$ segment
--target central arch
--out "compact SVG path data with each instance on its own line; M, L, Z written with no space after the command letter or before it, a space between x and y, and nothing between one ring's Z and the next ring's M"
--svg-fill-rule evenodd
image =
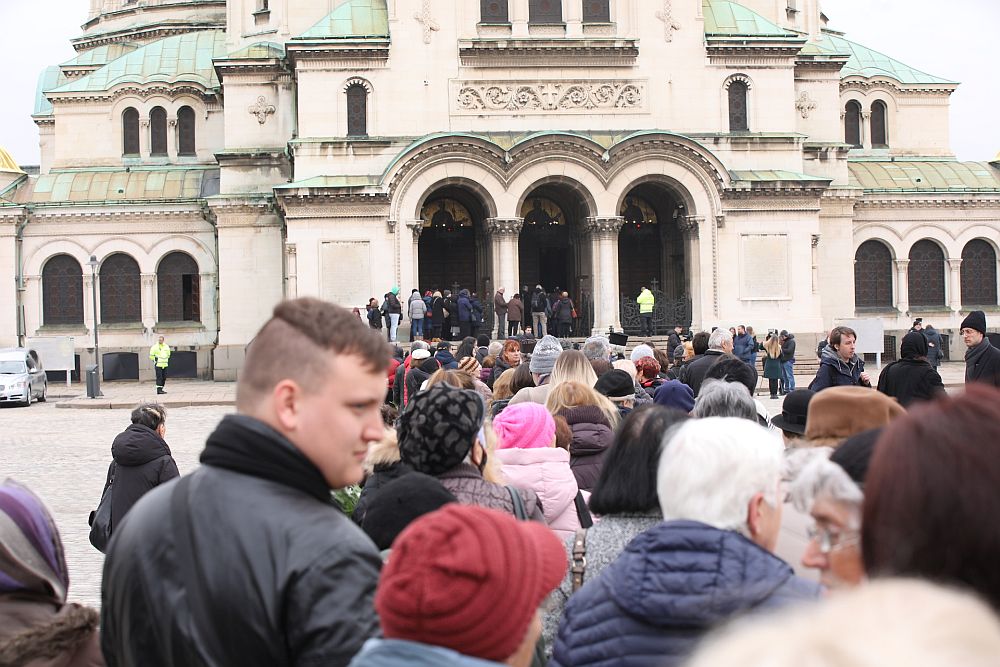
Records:
M540 283L550 293L557 290L569 292L580 316L574 324L574 335L589 331L591 323L586 321L588 310L583 306L591 291L593 274L591 245L587 238L587 221L592 215L590 199L578 183L559 179L534 184L520 201L519 216L524 220L518 242L520 283L526 294Z
M432 190L425 199L420 211L422 227L418 243L418 288L422 291L467 289L484 293L489 289L490 248L484 226L488 213L485 202L468 186L457 184L447 184Z

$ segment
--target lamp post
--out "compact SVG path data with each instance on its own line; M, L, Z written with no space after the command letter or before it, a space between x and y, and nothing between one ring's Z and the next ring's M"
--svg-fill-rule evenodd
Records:
M101 375L100 368L99 340L98 329L98 311L96 286L97 274L99 263L96 257L92 254L88 263L92 270L92 292L93 314L94 348L94 362L97 369L97 377L99 381ZM97 395L101 395L99 391Z

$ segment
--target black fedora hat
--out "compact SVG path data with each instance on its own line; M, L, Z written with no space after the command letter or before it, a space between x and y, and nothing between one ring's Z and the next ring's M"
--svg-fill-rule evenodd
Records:
M805 434L808 405L816 392L809 389L797 389L787 394L783 402L781 415L776 416L771 419L772 424L781 430L799 434Z

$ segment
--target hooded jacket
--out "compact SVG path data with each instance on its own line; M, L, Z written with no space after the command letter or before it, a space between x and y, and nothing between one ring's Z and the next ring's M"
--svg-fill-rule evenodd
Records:
M509 322L521 322L524 314L523 301L519 298L512 297L507 303L507 313Z
M843 361L838 353L832 346L828 345L822 352L820 366L814 379L809 385L809 389L816 391L836 386L871 386L862 384L860 376L864 371L864 362L857 354L848 362Z
M897 399L904 408L916 401L932 399L945 392L941 377L925 359L928 353L928 341L921 332L911 332L904 336L901 347L901 359L886 366L881 372L878 382L878 391Z
M440 349L435 352L433 356L440 362L442 368L449 370L458 369L458 362L450 350L444 349Z
M722 530L694 521L669 521L656 526L635 538L616 561L605 568L598 579L590 582L569 599L555 644L552 666L582 667L612 664L607 657L614 656L613 664L671 666L680 665L689 657L699 640L710 630L745 613L774 609L795 601L818 598L820 586L796 577L788 564L736 532Z
M501 463L503 475L510 484L518 488L534 491L541 503L546 524L563 540L571 537L580 526L575 500L579 490L576 479L570 467L570 453L563 449L554 447L522 449L515 448L498 450L494 454Z
M472 303L468 290L461 290L459 294L457 302L458 314L458 322L473 322Z
M112 445L114 477L112 488L112 501L111 524L113 532L138 500L149 491L161 484L179 476L178 469L167 444L157 432L142 424L132 424L116 437ZM109 470L109 478L113 470Z
M561 411L560 415L564 417L571 429L573 437L570 446L570 466L581 490L592 491L600 474L606 452L613 442L614 435L610 424L602 411L597 406L578 406Z
M795 334L789 333L785 335L785 339L782 343L782 362L794 361L796 348Z

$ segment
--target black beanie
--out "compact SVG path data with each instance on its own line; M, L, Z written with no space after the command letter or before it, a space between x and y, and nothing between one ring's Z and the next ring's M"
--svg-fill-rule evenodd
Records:
M626 371L618 369L614 369L603 374L594 385L594 389L599 393L607 397L622 398L635 397L635 391L634 383L631 377Z
M863 486L871 458L877 441L884 427L880 427L853 435L845 440L831 455L830 460L843 468L854 482L861 486Z
M962 321L960 329L969 328L979 332L985 336L987 327L985 313L979 310L970 312L968 316Z
M921 333L917 331L911 331L903 337L900 350L901 358L906 359L910 359L920 357L926 357L928 353L928 342L925 336Z
M449 503L458 501L436 478L419 472L409 472L385 484L371 498L361 526L380 550L389 549L394 540L412 521Z

